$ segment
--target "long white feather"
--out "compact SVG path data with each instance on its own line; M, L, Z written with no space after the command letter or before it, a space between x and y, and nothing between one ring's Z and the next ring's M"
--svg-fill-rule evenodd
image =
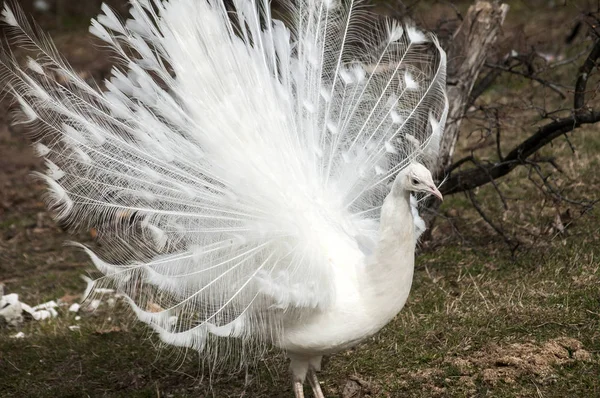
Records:
M167 343L211 352L210 336L240 338L243 343L268 343L281 329L281 313L328 306L333 296L328 248L331 236L350 235L368 252L378 229L379 210L393 176L415 158L435 159L447 111L447 100L444 93L446 57L435 38L409 25L377 21L351 0L347 6L332 0L300 0L287 3L291 27L271 18L268 0L234 0L233 14L219 1L195 0L132 0L131 18L124 25L106 5L89 31L112 46L124 67L113 70L104 93L90 86L62 61L52 45L30 27L21 13L6 6L1 14L15 41L41 54L22 69L9 54L3 54L1 78L7 82L40 139L36 152L48 159L50 204L58 210L57 216L75 224L95 225L111 243L113 264L86 249L95 265L106 275L100 282L110 281L125 293L140 319L150 324ZM408 132L418 144L406 138Z

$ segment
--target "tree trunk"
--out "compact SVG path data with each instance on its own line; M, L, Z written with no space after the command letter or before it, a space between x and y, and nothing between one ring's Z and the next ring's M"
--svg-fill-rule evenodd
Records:
M451 164L459 132L462 119L467 109L471 92L491 47L495 41L508 10L508 5L495 2L477 0L475 4L470 7L466 16L454 35L448 51L448 57L449 61L447 82L448 88L449 108L448 117L444 133L440 145L440 155L435 175L439 178L443 178L447 167Z
M448 74L447 78L449 106L447 122L440 144L440 151L437 166L433 173L438 181L442 180L446 174L446 170L452 162L453 157L462 119L467 109L472 90L489 52L500 30L509 7L497 1L489 1L477 0L469 9L463 21L454 34L448 50ZM439 201L431 201L425 206L424 218L429 227L431 227L439 206Z

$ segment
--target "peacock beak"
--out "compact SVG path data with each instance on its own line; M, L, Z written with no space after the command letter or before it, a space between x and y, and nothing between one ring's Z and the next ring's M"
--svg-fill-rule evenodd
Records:
M431 194L433 195L442 201L443 201L443 197L440 191L434 186L430 186L429 189Z

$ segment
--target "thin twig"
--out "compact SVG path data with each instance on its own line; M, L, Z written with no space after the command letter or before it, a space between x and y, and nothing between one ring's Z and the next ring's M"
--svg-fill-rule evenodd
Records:
M505 233L505 232L490 219L483 210L477 201L472 191L466 191L467 196L478 213L486 223L492 227L497 234L501 236L513 254L519 245L519 242L514 243Z
M562 90L556 84L552 83L532 74L523 72L513 69L513 67L507 67L502 65L487 63L484 65L490 68L501 70L501 71L521 76L534 81L538 82L544 86L547 87L558 94L562 99L566 99L566 96Z
M471 154L462 158L451 165L445 172L446 175L448 175L454 170L458 168L465 163L470 162L474 162L474 158Z
M541 168L537 162L527 161L526 162L536 173L540 178L544 186L548 191L544 193L548 193L551 194L555 201L560 202L560 201L575 205L584 207L589 206L590 202L586 201L577 201L566 197L560 192L550 183L549 179L550 175L544 175Z
M496 145L497 155L499 160L503 162L504 158L502 154L500 142L501 130L501 125L499 121L498 109L496 107L494 110L496 130Z
M581 113L584 109L586 88L589 76L593 69L593 68L597 66L597 61L600 56L600 39L597 39L590 53L579 70L577 80L575 86L574 102L573 105L576 113Z
M15 369L20 372L21 372L21 369L20 369L9 360L5 358L6 361Z

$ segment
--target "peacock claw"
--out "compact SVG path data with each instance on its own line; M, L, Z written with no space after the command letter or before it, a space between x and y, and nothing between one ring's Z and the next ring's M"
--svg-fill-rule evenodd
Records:
M315 398L325 398L320 386L315 370L311 369L310 369L308 373L308 377L309 385L310 383Z

